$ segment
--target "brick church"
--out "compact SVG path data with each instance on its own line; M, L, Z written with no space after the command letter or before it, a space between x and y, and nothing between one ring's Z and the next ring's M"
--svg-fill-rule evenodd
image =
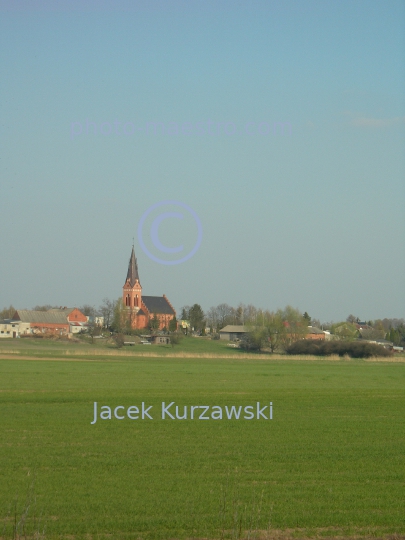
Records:
M171 320L177 316L175 310L165 295L161 297L157 296L148 296L142 295L142 288L139 277L137 262L135 255L134 247L133 245L129 263L127 275L125 283L123 287L123 303L130 319L132 328L137 329L141 329L147 327L156 314L159 322L159 329L168 328Z

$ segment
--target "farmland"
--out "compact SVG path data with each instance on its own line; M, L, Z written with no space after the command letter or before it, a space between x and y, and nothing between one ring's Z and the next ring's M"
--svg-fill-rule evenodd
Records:
M0 537L13 538L13 526L24 520L27 537L45 528L45 538L134 538L141 539L269 537L367 537L405 534L404 493L405 467L405 364L401 362L272 358L266 355L246 358L220 344L217 358L170 357L171 348L162 349L161 357L139 357L139 349L130 353L105 349L96 355L91 347L24 343L0 345ZM273 403L273 419L161 420L161 402L185 406L199 405L225 407ZM129 418L93 421L93 402L110 407L152 406L153 420Z

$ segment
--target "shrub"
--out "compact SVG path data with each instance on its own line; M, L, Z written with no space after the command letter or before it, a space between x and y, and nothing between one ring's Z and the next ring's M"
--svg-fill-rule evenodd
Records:
M391 356L392 352L380 345L371 343L347 341L334 341L316 342L312 340L301 340L292 344L286 348L287 354L294 355L299 355L303 354L310 355L323 356L338 355L342 357L346 355L355 358L384 357Z
M183 338L184 337L182 333L178 332L176 332L170 335L170 342L172 346L172 349L175 345L179 345Z
M124 344L125 339L123 334L121 333L113 335L113 339L115 343L117 348L121 348L125 345Z
M263 330L255 330L245 333L240 343L240 348L245 350L254 351L260 351L263 343L264 335Z

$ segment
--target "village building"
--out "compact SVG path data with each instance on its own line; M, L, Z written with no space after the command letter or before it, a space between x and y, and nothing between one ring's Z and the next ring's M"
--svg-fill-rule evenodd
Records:
M3 319L5 320L0 320L0 338L14 338L19 337L20 330L20 326L18 321L15 321L11 319ZM27 325L28 327L29 329L29 325Z
M244 337L248 330L245 326L241 325L227 325L219 331L220 339L223 340L227 340L231 341L239 339L240 341Z
M140 281L137 262L133 245L129 262L126 280L123 289L123 304L128 318L133 329L142 329L148 327L153 319L157 319L158 323L158 329L169 328L170 321L176 317L176 312L166 296L147 296L142 294L142 288Z
M79 332L84 329L88 319L78 308L66 308L52 309L47 311L25 310L16 310L11 322L17 326L16 334L10 337L22 336L32 334L45 334L66 335Z
M330 334L328 331L324 331L316 327L310 326L308 326L308 331L306 336L305 337L308 341L308 339L320 341L330 340Z

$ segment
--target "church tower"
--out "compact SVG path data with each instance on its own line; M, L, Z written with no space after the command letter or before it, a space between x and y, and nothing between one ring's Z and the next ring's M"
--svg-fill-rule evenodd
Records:
M137 264L137 260L135 256L134 246L133 245L129 263L127 275L125 283L123 287L123 303L125 308L133 310L136 314L141 308L142 302L142 288L140 283Z

